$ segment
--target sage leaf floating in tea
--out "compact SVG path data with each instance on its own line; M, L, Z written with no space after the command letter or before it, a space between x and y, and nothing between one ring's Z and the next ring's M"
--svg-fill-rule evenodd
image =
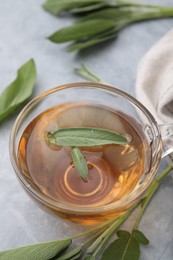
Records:
M72 241L71 239L65 239L63 240L51 241L22 247L5 251L1 252L0 253L0 259L3 260L44 260L51 259L59 254L69 247L71 245Z
M115 132L106 129L98 128L80 127L78 128L61 128L56 131L52 133L48 133L48 137L49 141L55 144L62 146L76 146L81 147L94 146L110 144L123 144L127 143L127 138Z
M17 78L4 90L0 96L0 122L2 121L10 115L25 101L31 96L35 81L36 81L36 68L35 63L33 59L30 59L29 61L25 63L22 67L19 68L17 74Z
M87 163L84 157L79 148L75 147L72 147L72 157L73 163L77 171L81 177L85 180L87 180L88 176L88 170Z

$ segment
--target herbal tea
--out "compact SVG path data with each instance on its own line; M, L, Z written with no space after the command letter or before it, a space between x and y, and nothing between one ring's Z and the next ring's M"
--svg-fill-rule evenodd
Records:
M128 195L135 185L143 173L149 171L150 153L150 147L143 132L142 128L135 119L119 111L113 110L98 104L83 103L71 103L54 107L37 116L26 128L19 143L18 154L19 164L23 173L33 187L38 190L49 198L57 202L74 205L77 207L95 207L108 204L118 200ZM71 127L90 127L107 129L118 133L127 137L128 143L121 145L116 144L110 145L104 145L79 148L87 161L88 169L88 177L87 181L80 177L73 164L71 156L71 147L63 147L51 144L47 140L47 133L55 131L60 128L68 128Z

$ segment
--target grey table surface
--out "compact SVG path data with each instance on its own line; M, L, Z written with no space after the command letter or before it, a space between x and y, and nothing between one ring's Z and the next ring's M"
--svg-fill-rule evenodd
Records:
M172 28L173 20L169 19L145 22L138 24L134 24L123 30L117 39L106 44L86 50L80 53L74 53L70 54L66 53L64 45L57 45L52 43L45 38L60 27L71 24L72 18L56 18L47 13L41 8L42 0L0 0L0 92L15 78L17 69L31 57L35 59L37 70L37 82L34 92L34 96L55 86L65 83L80 81L82 80L74 73L73 69L83 63L87 64L89 68L93 70L107 82L135 96L135 82L137 67L141 59L150 47L160 39L168 30ZM67 222L59 218L46 213L36 206L33 201L29 198L18 182L11 165L9 156L8 145L10 132L16 117L16 114L0 124L0 250L3 250L37 242L46 241L64 237L78 232L87 228L80 225ZM173 260L173 180L170 174L163 182L157 194L154 198L140 224L140 229L144 232L151 242L146 248L142 247L141 260L148 260L152 259ZM126 222L125 227L130 230L132 226L135 214ZM160 172L167 166L167 162L162 160L159 171ZM162 0L148 1L146 3L163 4ZM173 6L172 0L165 0L164 4L168 6Z

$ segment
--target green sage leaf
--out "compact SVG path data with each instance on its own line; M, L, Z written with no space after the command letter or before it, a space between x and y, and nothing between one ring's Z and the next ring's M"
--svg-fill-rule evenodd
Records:
M146 237L141 231L137 230L133 230L133 233L132 234L138 242L142 244L147 245L149 244L149 241Z
M50 142L61 146L76 146L80 147L93 146L109 144L123 144L127 143L127 139L123 136L115 132L106 129L96 128L86 128L82 127L80 128L61 128L56 131L53 133L49 133L47 137L48 138Z
M69 52L82 50L82 49L93 46L102 42L104 42L112 39L116 37L117 35L116 31L115 33L109 34L111 35L105 36L103 34L103 37L99 36L99 38L94 39L94 38L81 42L77 42L68 47L67 50Z
M80 176L84 179L87 180L88 176L88 169L86 161L83 155L80 150L81 149L75 148L77 147L72 147L72 159L75 167Z
M71 13L81 13L94 11L102 8L108 6L106 3L102 2L103 3L98 3L94 4L93 2L93 4L80 7L79 5L79 7L75 7L70 10Z
M91 20L87 21L79 22L72 25L59 30L47 38L53 42L57 43L61 43L71 41L75 41L84 39L85 40L87 38L95 35L108 30L114 27L114 22L110 20L94 19L96 20Z
M124 230L118 230L117 232L117 236L120 237L124 237L128 239L130 234L128 231Z
M118 31L124 27L128 24L128 20L126 19L120 19L116 21L114 25L114 28L112 28L108 30L102 32L98 34L93 36L94 37L87 37L87 38L80 41L76 41L70 46L67 49L68 52L77 51L81 50L85 48L90 47L103 42L116 38L118 34Z
M87 256L83 259L86 260L94 260L97 259L93 256Z
M71 13L77 13L83 15L83 18L71 26L66 27L59 30L49 37L50 40L56 43L68 42L69 41L74 41L73 45L68 48L68 52L82 49L112 39L113 35L102 37L98 37L98 34L105 32L110 29L115 27L120 28L117 31L122 29L125 25L145 20L162 18L173 17L173 7L166 7L151 5L140 4L138 3L120 0L109 1L103 0L62 0L64 1L56 0L47 0L43 7L46 10L53 14L58 14L64 11ZM116 25L116 23L122 23L122 26ZM86 11L90 14L87 15Z
M97 11L96 11L85 16L85 17L80 19L79 22L82 21L86 21L96 19L106 19L115 21L120 19L121 18L125 18L129 17L134 10L134 8L128 7L115 8L111 7L111 8L104 9Z
M34 84L36 80L36 69L35 64L33 59L32 59L27 62L18 70L17 77L2 93L0 96L0 121L2 121L10 115L25 101L31 96Z
M3 253L0 257L1 260L45 260L50 259L54 257L58 254L66 249L71 245L72 241L71 239L67 239L63 240L60 240L48 242L41 243L27 246L17 248L1 252Z
M81 258L81 253L79 253L75 255L72 257L68 259L70 260L80 260L81 259L80 256ZM58 258L58 260L59 260L59 259Z
M139 245L136 239L128 232L126 231L122 231L124 232L119 233L119 238L112 243L105 251L102 256L101 260L128 260L132 259L134 260L138 260L140 256L140 250Z
M47 11L54 15L56 15L64 11L75 12L81 12L92 11L99 8L106 6L107 6L107 1L105 0L66 0L48 0L43 4L43 8ZM79 11L78 9L79 7Z
M83 246L80 246L70 251L63 255L58 257L57 260L67 260L71 259L69 260L74 260L79 258L81 254L81 249L82 251Z

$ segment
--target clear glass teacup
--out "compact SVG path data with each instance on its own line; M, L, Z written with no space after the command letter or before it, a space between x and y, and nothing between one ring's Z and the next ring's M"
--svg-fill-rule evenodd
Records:
M64 218L80 223L91 224L97 223L112 218L121 214L134 204L140 199L155 177L161 158L172 151L169 146L162 153L162 145L164 138L166 144L169 140L166 135L161 137L161 130L167 129L166 126L158 126L156 121L150 113L143 105L130 95L116 88L102 84L92 83L74 83L63 85L47 91L35 98L26 105L17 118L11 133L10 142L10 151L11 161L16 174L21 184L31 197L43 207L51 210ZM87 181L83 180L75 170L71 156L71 147L61 147L47 143L47 134L55 131L60 128L68 128L70 127L90 127L107 129L126 136L128 143L121 145L109 145L89 147L82 147L81 150L87 162L89 172Z

